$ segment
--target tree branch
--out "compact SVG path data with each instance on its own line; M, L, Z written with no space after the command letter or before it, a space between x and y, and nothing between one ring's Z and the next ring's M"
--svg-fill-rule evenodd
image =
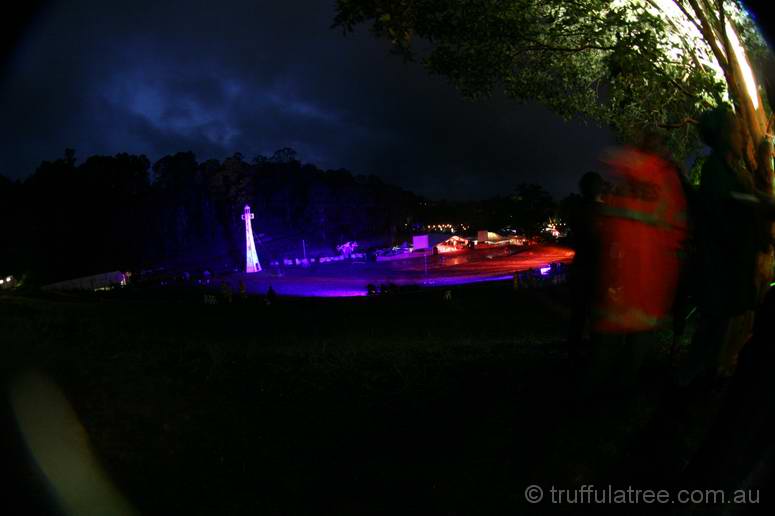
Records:
M679 8L684 15L698 30L702 35L702 29L699 23L695 17L691 15L682 2L685 0L673 0L675 5ZM653 0L648 0L653 6Z
M715 29L718 38L722 39L725 32L724 27L724 14L723 3L716 1L714 6L714 0L699 0L705 9L707 19L711 22L711 26ZM714 8L719 10L719 17L714 16Z
M668 80L673 84L683 93L689 97L698 100L704 104L707 108L713 108L714 106L704 99L698 95L691 92L685 86L675 79L671 77L668 77Z
M672 77L658 66L657 66L656 62L659 56L651 54L651 58L648 61L656 72L657 73L665 78L670 82L682 93L691 98L701 101L707 108L712 108L715 107L703 98L687 89L684 85Z
M673 0L674 3L695 28L696 28L701 36L703 34L703 30L698 20L688 11L683 2L686 0ZM693 49L689 48L685 40L681 39L687 53L691 56L691 58L699 69L707 71L708 67L700 61ZM652 0L647 0L651 2Z
M657 125L661 128L670 129L676 129L688 126L689 125L695 125L699 124L699 121L693 118L689 117L685 117L682 121L675 123L667 123Z
M728 80L728 63L725 55L718 46L717 37L714 30L702 9L696 0L687 0L694 11L701 25L701 33L710 46L717 60L727 76Z
M589 44L578 47L565 47L549 45L533 39L524 39L538 47L527 47L522 50L535 51L545 51L568 52L580 52L588 50L592 50L611 51L615 50L616 46L606 46L594 44Z

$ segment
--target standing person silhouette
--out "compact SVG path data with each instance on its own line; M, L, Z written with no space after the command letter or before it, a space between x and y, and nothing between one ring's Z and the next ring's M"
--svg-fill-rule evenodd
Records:
M598 281L598 274L600 247L599 220L604 182L598 173L591 171L584 174L579 183L581 197L572 209L569 219L570 240L575 253L570 270L571 318L568 339L568 351L570 359L578 359L582 353L585 332L588 328L595 287Z
M755 282L756 256L758 245L756 209L736 198L741 194L754 194L753 180L741 164L744 145L738 119L729 107L723 106L706 112L701 116L699 127L701 139L712 149L703 166L698 199L697 242L698 263L702 280L697 285L699 323L690 349L688 381L701 378L713 381L716 377L729 374L734 369L737 353L745 340L737 343L733 337L750 324L757 297L757 287Z

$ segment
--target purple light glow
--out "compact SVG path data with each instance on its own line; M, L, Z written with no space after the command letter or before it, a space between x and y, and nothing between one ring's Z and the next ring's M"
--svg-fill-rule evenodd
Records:
M340 263L320 265L311 269L288 269L280 276L268 274L246 277L245 282L248 292L256 294L266 294L270 283L278 295L305 297L354 297L367 295L367 285L372 284L378 287L383 284L401 286L414 285L426 287L457 286L476 283L512 280L515 272L539 268L543 271L552 269L545 263L570 262L574 251L559 247L542 247L514 255L497 256L491 259L481 259L464 262L435 261L428 265L427 275L423 265L414 264L415 260L358 264Z
M542 267L539 269L541 275L545 276L549 274L551 270L551 266L544 266L546 267Z

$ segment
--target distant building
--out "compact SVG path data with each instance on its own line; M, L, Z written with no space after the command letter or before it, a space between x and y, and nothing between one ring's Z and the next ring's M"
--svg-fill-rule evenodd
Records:
M459 236L440 233L428 233L430 234L416 235L412 237L412 242L414 251L431 250L435 253L441 253L450 252L466 248L468 245L468 240Z
M479 230L477 233L477 241L480 242L491 242L489 243L500 241L504 239L504 237L496 233L485 230Z
M119 271L109 272L62 281L41 287L44 290L106 290L118 286L126 285L127 279L126 274Z
M477 245L493 245L497 246L502 245L517 245L515 246L525 245L527 242L524 237L514 235L504 236L497 233L484 230L479 230L477 233Z
M12 276L8 276L4 277L0 277L0 289L10 289L15 287L17 283L14 277Z

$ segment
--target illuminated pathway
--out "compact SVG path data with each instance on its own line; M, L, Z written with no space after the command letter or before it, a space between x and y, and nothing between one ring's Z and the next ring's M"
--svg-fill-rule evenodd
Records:
M438 257L428 258L427 271L424 259L420 258L392 262L346 263L316 265L306 269L299 267L285 269L282 275L267 269L262 273L241 276L249 293L264 294L270 285L280 295L311 297L337 297L366 296L366 285L372 284L378 287L382 284L413 285L432 287L451 286L483 282L511 280L514 272L537 268L553 263L570 263L574 253L569 248L550 246L541 246L511 256L494 256L497 251L487 252L476 252L471 261L466 263L449 264L458 260Z

